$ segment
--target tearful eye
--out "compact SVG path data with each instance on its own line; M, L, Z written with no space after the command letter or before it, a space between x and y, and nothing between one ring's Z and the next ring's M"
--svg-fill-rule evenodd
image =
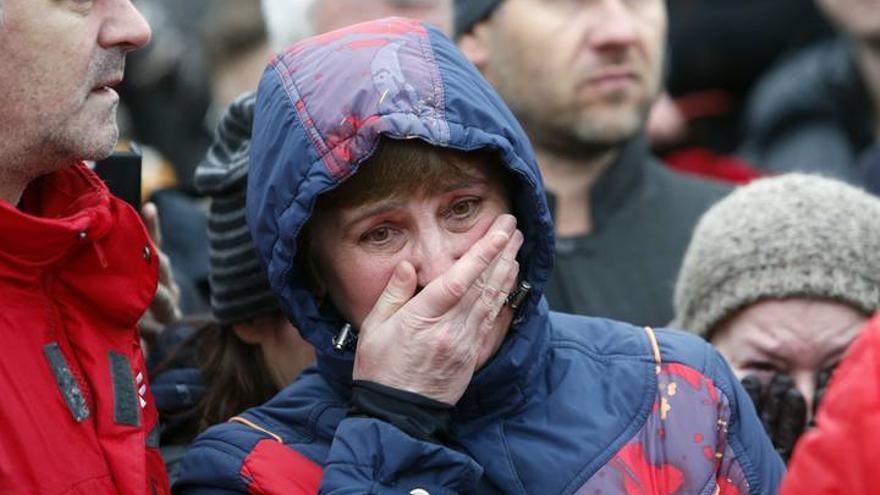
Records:
M377 244L381 244L388 241L391 236L391 230L387 227L379 227L368 232L362 237L365 241Z
M450 209L450 213L455 217L466 217L470 215L475 209L478 203L478 199L468 199L466 200L460 201L452 205Z

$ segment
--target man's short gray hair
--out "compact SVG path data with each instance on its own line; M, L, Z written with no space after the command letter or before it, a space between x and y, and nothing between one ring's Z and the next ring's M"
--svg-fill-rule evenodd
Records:
M262 0L262 8L271 49L276 52L297 41L316 34L316 30L313 11L315 6L320 0Z

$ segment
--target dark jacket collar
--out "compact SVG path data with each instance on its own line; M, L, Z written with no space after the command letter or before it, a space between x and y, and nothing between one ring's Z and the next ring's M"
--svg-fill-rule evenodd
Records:
M617 158L605 171L590 191L591 209L595 231L601 230L606 222L615 212L629 201L635 192L644 185L644 179L649 153L647 141L643 133L639 133L623 145Z
M645 175L650 156L647 141L643 133L639 133L628 141L623 144L617 157L602 174L590 190L590 204L594 227L594 231L601 231L611 216L630 201L634 194L645 185ZM552 194L548 192L547 198L555 218L556 201Z

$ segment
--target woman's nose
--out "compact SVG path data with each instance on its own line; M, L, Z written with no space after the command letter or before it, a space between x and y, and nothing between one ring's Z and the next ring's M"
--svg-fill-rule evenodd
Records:
M428 237L420 242L418 247L414 252L411 261L416 269L418 278L418 287L422 288L450 269L453 265L470 247L462 236L447 233Z

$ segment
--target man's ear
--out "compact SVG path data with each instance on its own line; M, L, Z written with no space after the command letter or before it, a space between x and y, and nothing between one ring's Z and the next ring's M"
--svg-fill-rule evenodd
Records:
M489 27L486 22L480 22L469 32L460 36L457 41L458 47L464 54L481 72L485 72L488 64L490 55L489 34Z

